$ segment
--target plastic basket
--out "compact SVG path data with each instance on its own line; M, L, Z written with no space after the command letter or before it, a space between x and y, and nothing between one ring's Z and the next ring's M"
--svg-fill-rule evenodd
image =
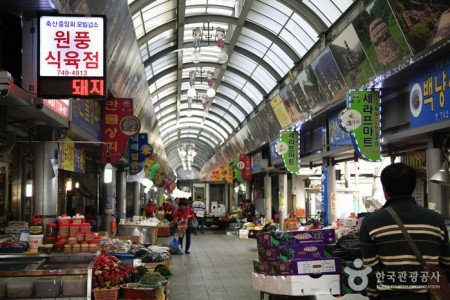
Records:
M125 299L138 299L155 300L159 300L164 299L164 286L162 286L158 288L128 288L128 284L122 284L121 287Z
M119 290L121 289L117 288L113 288L115 289L97 290L95 290L93 291L94 297L95 300L118 300Z

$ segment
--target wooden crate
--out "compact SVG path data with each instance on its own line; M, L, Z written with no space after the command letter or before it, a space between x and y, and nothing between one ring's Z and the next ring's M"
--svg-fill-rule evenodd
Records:
M158 227L158 229L157 236L160 237L166 237L170 236L170 228L168 227Z

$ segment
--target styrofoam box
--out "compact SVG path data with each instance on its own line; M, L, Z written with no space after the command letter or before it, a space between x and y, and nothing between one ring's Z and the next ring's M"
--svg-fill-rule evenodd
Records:
M253 287L258 290L272 294L276 294L294 296L327 295L338 295L341 293L340 282L340 275L337 274L333 275L322 275L318 277L312 277L308 275L288 276L269 276L253 273L252 277Z
M239 232L239 238L249 239L248 238L248 232L250 232L246 229L240 229Z
M358 219L352 218L344 218L342 221L342 226L345 227L356 227Z
M324 295L319 295L314 298L317 300L368 300L369 298L360 294L347 294L342 296Z

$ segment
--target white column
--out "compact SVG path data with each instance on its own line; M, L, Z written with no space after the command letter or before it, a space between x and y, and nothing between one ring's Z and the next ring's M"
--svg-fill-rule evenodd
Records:
M273 216L272 215L272 202L273 204L272 195L272 178L267 172L264 178L264 186L265 206L265 218L268 220L272 220Z
M432 176L440 169L442 160L442 154L440 148L427 148L426 151L426 156L427 180L428 184L427 186L428 190L427 193L428 203L436 203L437 205L436 209L442 212L443 209L442 204L442 186L433 182L429 181Z
M282 174L278 176L279 182L279 196L278 194L279 199L279 203L280 221L280 229L283 230L283 226L284 220L287 216L287 197L288 195L287 190L288 186L287 181L287 174Z

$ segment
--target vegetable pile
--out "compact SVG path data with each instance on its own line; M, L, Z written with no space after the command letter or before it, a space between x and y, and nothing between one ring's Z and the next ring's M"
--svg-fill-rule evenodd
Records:
M117 257L103 253L98 256L93 268L92 286L93 290L106 289L118 287L120 284L132 282L138 282L140 278L139 273L136 268L132 267L129 263L122 263Z

